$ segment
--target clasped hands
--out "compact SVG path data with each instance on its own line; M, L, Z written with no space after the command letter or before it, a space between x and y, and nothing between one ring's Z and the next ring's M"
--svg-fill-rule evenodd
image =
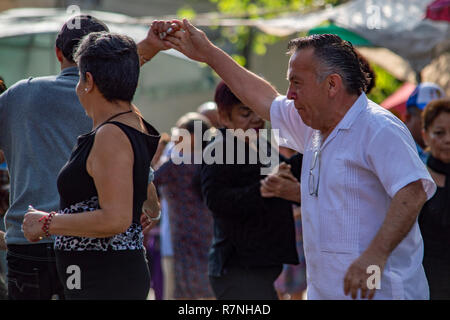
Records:
M158 51L170 49L175 49L194 60L202 62L206 62L208 55L208 47L213 46L204 33L204 32L194 27L188 20L184 19L183 21L177 20L164 21L158 20L153 21L147 34L147 37L139 44L139 54L147 61L157 53Z
M260 188L261 196L266 198L273 197L277 197L296 202L300 202L300 185L298 181L291 172L291 166L283 162L277 167L276 167L272 174L268 175L265 179L261 180L261 184Z
M29 206L27 212L24 217L22 225L22 229L25 237L28 241L32 242L36 242L41 240L46 236L42 228L44 222L42 218L47 216L48 213L34 209L32 206Z

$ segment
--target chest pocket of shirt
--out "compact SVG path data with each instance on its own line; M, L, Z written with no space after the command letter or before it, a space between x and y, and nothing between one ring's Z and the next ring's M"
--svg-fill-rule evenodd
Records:
M325 173L328 175L333 175L328 177L327 181L333 181L332 185L322 186L328 190L322 190L324 197L327 201L320 201L319 218L320 246L321 250L336 253L353 253L358 251L359 225L359 200L356 192L358 176L355 169L349 160L339 156L331 163L333 168L327 168L332 171Z

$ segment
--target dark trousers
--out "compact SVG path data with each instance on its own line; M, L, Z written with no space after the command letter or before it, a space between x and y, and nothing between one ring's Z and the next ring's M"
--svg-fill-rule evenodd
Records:
M282 270L282 264L281 266L254 268L244 268L235 266L227 268L222 276L218 277L209 276L210 283L215 295L218 300L278 300L278 297L274 287L274 282L280 274Z
M150 275L146 259L144 250L120 250L98 251L89 250L83 251L66 251L56 250L58 273L65 288L65 298L68 300L146 300L150 287ZM78 276L79 286L72 286L76 282L72 282L76 273L68 270L73 266L77 266L79 271Z
M8 270L7 274L8 286L8 297L12 300L49 300L53 298L64 299L63 286L60 281L57 272L53 244L47 244L17 245L8 245L7 258L7 264Z

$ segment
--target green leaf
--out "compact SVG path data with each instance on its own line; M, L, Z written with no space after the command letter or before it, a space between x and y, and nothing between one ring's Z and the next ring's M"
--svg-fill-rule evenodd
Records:
M177 10L177 16L179 19L186 18L190 20L194 18L195 18L196 14L195 10L191 7L186 5Z
M370 99L376 103L380 103L396 91L403 83L397 79L384 69L377 65L371 64L376 76L375 82L375 86L372 91L368 95L369 99Z
M245 66L246 65L246 61L245 57L244 57L241 55L233 54L232 57L234 60L242 66Z

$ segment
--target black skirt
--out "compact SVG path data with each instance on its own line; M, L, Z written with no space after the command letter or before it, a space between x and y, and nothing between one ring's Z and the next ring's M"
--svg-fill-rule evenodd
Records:
M146 300L150 287L150 275L146 259L144 250L120 250L98 251L69 251L55 250L58 274L64 286L65 298L71 300Z

